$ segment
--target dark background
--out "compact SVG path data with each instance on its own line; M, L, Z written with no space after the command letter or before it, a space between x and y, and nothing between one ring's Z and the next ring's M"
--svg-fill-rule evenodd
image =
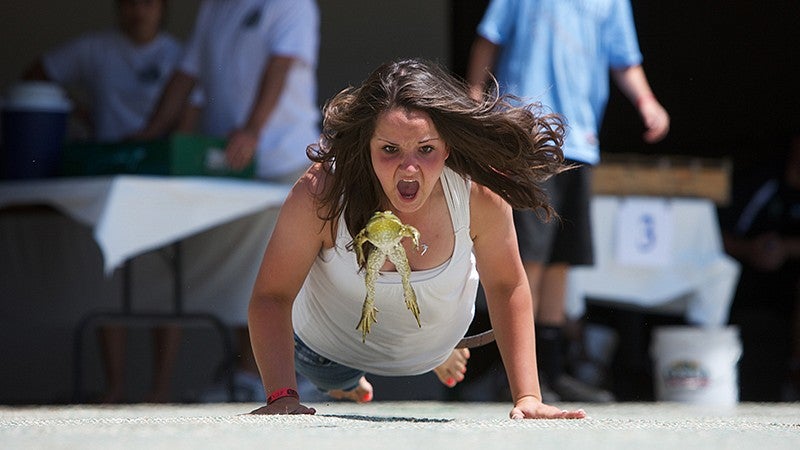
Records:
M736 168L745 168L760 164L762 160L779 156L785 146L787 131L797 126L800 115L800 78L797 73L800 62L800 0L771 1L711 0L684 1L632 0L632 7L644 60L643 65L654 93L671 115L671 130L666 140L654 145L645 144L641 139L642 126L632 105L613 87L601 135L601 151L608 153L633 153L679 155L732 159ZM463 76L476 26L488 4L488 0L453 0L453 70Z

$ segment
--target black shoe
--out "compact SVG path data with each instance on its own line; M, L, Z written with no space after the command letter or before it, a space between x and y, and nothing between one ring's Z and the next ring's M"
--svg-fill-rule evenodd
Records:
M590 385L582 382L566 374L562 374L550 386L560 399L560 401L573 402L602 403L607 403L614 402L615 398L611 392Z

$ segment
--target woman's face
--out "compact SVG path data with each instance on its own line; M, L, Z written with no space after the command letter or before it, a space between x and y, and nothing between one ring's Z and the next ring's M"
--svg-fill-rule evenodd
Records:
M446 143L441 138L428 114L420 111L394 108L380 114L377 119L374 133L370 141L370 151L373 168L387 198L398 213L412 213L419 210L436 187L449 153Z

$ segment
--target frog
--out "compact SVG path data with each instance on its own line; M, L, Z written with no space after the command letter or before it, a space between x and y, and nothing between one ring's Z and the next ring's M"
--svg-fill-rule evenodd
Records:
M414 226L404 224L391 210L375 212L365 226L353 240L353 245L359 266L365 268L365 274L366 296L362 306L362 313L356 329L362 332L362 342L366 342L366 336L370 331L372 324L377 323L377 314L378 310L375 306L375 284L381 268L384 264L387 258L395 265L397 271L401 276L405 305L413 314L418 326L421 327L420 316L420 311L415 292L410 282L411 269L402 242L404 238L411 238L415 248L422 255L427 248L426 244L420 245L420 233ZM365 256L364 245L368 242L374 246L365 263Z

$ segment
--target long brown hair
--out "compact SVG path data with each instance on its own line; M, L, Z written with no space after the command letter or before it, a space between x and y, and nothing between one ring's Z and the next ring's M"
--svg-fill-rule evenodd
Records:
M554 213L539 183L565 169L562 150L564 123L558 115L542 113L538 105L514 106L516 98L489 93L480 101L470 98L468 86L436 64L417 59L394 61L380 66L358 87L348 87L328 101L324 108L322 137L318 143L308 147L307 152L310 159L321 164L331 177L328 188L320 198L320 218L335 222L342 213L351 236L355 236L366 224L373 213L380 208L385 195L372 168L369 145L380 113L396 107L422 111L428 114L451 153L445 164L462 176L487 187L518 209L537 209L549 217Z

